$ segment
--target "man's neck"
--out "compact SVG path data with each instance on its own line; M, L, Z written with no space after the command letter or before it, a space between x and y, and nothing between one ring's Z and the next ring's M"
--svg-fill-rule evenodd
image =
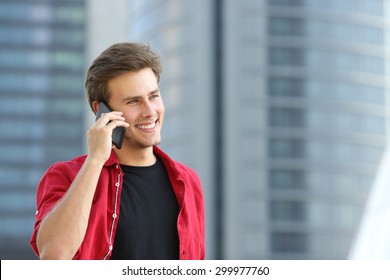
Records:
M124 146L119 150L115 148L114 149L114 150L117 156L119 163L124 165L133 166L149 166L153 165L156 161L156 158L153 152L153 147L150 147L142 149L138 149L132 148L134 149Z

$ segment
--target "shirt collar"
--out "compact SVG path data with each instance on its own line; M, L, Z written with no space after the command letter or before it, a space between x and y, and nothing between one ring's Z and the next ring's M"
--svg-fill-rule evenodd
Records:
M117 157L113 149L112 148L111 153L109 159L105 162L104 166L108 167L109 166L115 165L119 165L119 162Z
M157 146L153 146L153 153L161 159L166 169L167 168L174 172L176 178L179 179L180 175L180 170L179 172L178 167L172 159L165 153L159 148ZM112 148L111 154L109 158L105 163L104 166L107 167L115 165L119 165L119 162L117 156Z

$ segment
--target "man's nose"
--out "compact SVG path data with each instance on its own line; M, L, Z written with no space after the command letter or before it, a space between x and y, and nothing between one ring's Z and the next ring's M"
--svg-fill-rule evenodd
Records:
M148 100L143 103L142 113L143 117L147 117L153 115L154 111L152 105L149 100Z

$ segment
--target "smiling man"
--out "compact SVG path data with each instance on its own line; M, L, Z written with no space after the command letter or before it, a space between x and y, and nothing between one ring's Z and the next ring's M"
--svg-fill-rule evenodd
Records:
M42 259L205 259L204 226L204 202L199 178L193 170L173 160L156 146L160 143L165 110L159 87L159 81L162 67L159 56L146 45L137 43L120 43L110 47L97 57L88 70L85 85L89 103L95 114L103 100L113 111L102 115L87 132L88 153L69 161L56 163L47 170L38 185L36 220L31 240L31 245L35 253ZM112 133L115 127L125 127L126 131L121 149L117 149L112 143Z

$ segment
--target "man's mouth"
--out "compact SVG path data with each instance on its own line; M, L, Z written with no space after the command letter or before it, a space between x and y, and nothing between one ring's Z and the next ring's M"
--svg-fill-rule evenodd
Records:
M149 124L144 124L136 125L137 128L146 130L153 129L156 125L156 123L157 121L154 122Z

